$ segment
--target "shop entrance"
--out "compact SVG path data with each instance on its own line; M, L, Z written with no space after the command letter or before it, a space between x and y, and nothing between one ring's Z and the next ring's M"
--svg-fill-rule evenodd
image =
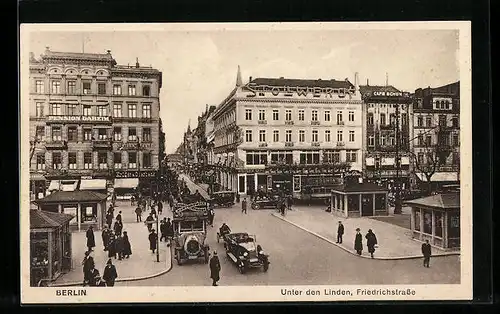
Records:
M254 195L255 193L255 177L252 173L251 175L247 175L247 195Z

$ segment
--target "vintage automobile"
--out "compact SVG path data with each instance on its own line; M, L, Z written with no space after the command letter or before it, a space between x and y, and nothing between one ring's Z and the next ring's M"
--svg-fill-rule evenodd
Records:
M262 267L263 271L267 272L270 263L269 261L269 257L256 242L256 237L248 235L247 233L232 233L225 236L224 246L228 257L234 264L236 264L241 274L245 274L249 268L258 268Z
M187 260L199 260L201 257L206 264L209 260L209 246L206 242L208 214L208 207L206 202L198 202L189 204L177 203L174 208L173 218L172 221L174 233L174 255L178 265L182 265Z
M229 207L235 204L235 192L227 191L224 191L220 192L215 192L211 194L211 199L212 203L220 206Z
M251 208L255 210L266 208L271 209L278 209L280 205L281 200L279 196L277 195L271 195L269 196L258 196L253 200L251 204Z

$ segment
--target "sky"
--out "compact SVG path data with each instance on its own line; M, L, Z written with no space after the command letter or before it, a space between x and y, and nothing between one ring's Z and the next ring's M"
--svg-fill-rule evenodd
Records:
M217 105L225 99L235 85L238 65L241 67L243 83L247 83L250 77L280 77L300 79L333 79L342 80L348 77L354 84L354 76L357 71L361 84L365 85L368 78L370 85L385 85L387 72L389 84L401 90L411 92L420 87L435 87L458 81L460 77L458 61L459 37L458 30L388 30L384 29L370 30L325 30L317 29L285 30L281 29L237 30L218 29L174 30L120 31L114 30L87 31L69 30L29 32L29 49L37 57L48 47L53 51L104 53L109 49L118 64L134 64L137 57L141 65L151 66L161 71L163 83L160 94L160 115L166 135L166 153L173 153L181 141L190 120L191 128L196 127L197 118L205 109L206 105Z

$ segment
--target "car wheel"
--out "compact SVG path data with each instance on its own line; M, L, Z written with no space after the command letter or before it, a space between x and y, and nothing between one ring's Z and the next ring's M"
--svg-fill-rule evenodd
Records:
M260 208L260 205L258 204L252 204L252 209L257 210L261 209Z

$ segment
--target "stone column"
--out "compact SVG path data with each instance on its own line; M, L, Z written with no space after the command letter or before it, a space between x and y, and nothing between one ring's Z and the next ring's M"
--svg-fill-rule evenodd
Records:
M359 194L359 205L358 203L360 217L362 217L362 209L363 205L362 200L362 194Z
M373 201L373 214L375 217L376 211L376 193L373 193L372 197Z
M346 194L345 193L344 198L343 209L346 217L348 217L348 209L349 211L348 204L348 195Z
M77 218L76 216L77 220L78 226L78 231L81 231L81 205L82 204L78 203L77 208Z

